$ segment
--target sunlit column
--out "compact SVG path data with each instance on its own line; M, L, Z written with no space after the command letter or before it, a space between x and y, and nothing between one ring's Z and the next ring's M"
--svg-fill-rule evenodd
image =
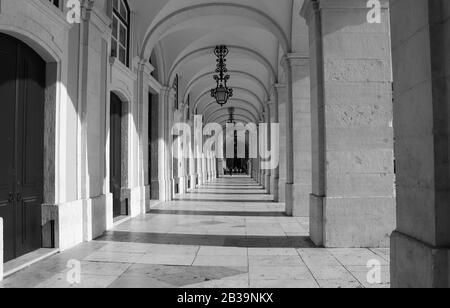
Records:
M272 99L270 103L269 102L270 114L270 122L275 124L279 124L278 98L278 90L277 85L273 87ZM275 169L271 170L270 185L270 192L274 197L274 201L277 202L279 201L279 164L278 164ZM277 136L278 140L281 136ZM270 136L272 135L271 133Z
M311 202L311 237L316 244L328 247L381 247L389 245L389 238L395 226L395 181L393 148L392 105L392 69L388 3L384 1L384 6L380 12L380 23L369 23L367 16L369 12L366 1L313 1L307 0L301 12L308 22L310 32L312 137L313 159L313 180ZM408 110L412 101L407 99ZM402 64L402 70L409 66Z

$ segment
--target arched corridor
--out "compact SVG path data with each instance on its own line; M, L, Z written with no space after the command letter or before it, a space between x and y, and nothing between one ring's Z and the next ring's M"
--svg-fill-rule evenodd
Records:
M84 287L183 287L188 286L301 287L449 287L450 204L449 129L449 0L150 0L4 0L0 2L0 91L2 103L0 142L7 150L0 155L0 282L0 286L81 286L64 278L68 268L80 266Z

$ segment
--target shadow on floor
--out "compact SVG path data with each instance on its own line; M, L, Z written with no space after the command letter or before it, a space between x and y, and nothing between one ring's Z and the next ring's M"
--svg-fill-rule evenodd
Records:
M254 212L232 211L199 211L191 210L193 211L185 210L161 210L153 209L148 213L151 214L174 215L191 216L225 216L248 217L289 217L283 212Z
M219 235L204 235L182 234L141 233L133 232L123 232L115 231L105 233L104 235L96 239L96 241L119 242L125 242L148 244L180 245L201 246L227 247L252 248L317 248L309 238L305 236L288 237L266 236L241 236Z
M218 200L209 199L196 199L195 197L189 198L177 197L172 201L194 201L199 202L218 203L230 203L234 202L251 203L276 203L272 200L252 200L232 199L223 200L217 199Z

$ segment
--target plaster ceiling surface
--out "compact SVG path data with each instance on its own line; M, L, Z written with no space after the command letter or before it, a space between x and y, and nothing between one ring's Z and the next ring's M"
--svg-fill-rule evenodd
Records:
M240 116L243 121L247 118L259 120L266 109L271 87L278 82L280 71L280 54L292 52L291 46L299 44L292 42L292 27L299 24L300 17L297 11L304 0L174 0L129 0L130 5L137 18L136 28L140 56L147 59L158 46L160 57L163 57L165 80L158 80L165 85L171 85L177 74L179 78L180 102L184 102L190 97L191 111L206 112L210 120L215 117L209 115L227 115L227 108L231 106L236 108L236 116ZM227 105L221 108L215 104L208 91L216 86L213 77L215 73L216 61L213 48L218 45L226 45L231 49L226 61L231 77L229 84L234 90L233 100Z

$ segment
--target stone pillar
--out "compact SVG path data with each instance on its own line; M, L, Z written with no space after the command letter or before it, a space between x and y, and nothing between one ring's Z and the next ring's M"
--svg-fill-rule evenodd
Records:
M269 195L271 192L271 185L270 187L271 180L271 176L272 172L270 169L266 169L265 171L264 169L264 187ZM271 138L270 140L271 133L270 124L268 128L268 129L263 139L264 143L264 147L263 148L270 150L271 148ZM271 118L270 108L268 105L268 110L265 112L264 117L265 123L270 123L271 121L270 117Z
M392 81L389 24L389 12L386 6L382 6L382 24L368 24L367 17L369 11L366 0L352 1L313 1L309 0L304 3L302 14L308 22L310 33L311 71L311 98L313 154L313 192L311 196L311 237L314 243L328 247L388 247L389 237L395 226L395 205L392 112Z
M279 124L278 98L278 90L276 86L274 86L273 89L272 99L270 103L269 102L270 114L270 123ZM279 164L275 169L271 170L270 185L270 192L274 197L274 201L277 202L279 201ZM281 136L277 136L278 138Z
M410 288L450 288L450 283L450 177L449 155L450 141L449 131L450 123L450 56L448 46L450 46L450 9L448 0L409 1L400 0L391 3L391 13L394 83L394 122L397 186L397 228L391 239L391 279L393 287Z
M149 134L149 128L151 124L151 120L149 117L149 111L153 107L147 102L151 101L149 96L152 95L149 90L149 86L148 86L151 75L154 69L147 60L143 60L141 59L138 64L138 100L140 125L139 126L139 163L138 167L139 181L139 185L141 188L141 197L139 201L140 209L140 214L146 214L150 209L151 191L151 178L152 176L149 172L150 168L149 168L151 156L150 147L151 149L152 138ZM130 212L134 212L131 209Z
M293 134L287 133L288 138L287 157L288 167L287 178L286 205L288 214L298 217L309 217L309 202L312 189L311 139L310 83L309 62L309 56L300 54L288 54L284 60L288 79L287 122L288 128L292 126Z
M185 160L183 154L183 150L182 146L185 146L184 144L182 145L182 139L180 136L178 139L178 153L179 157L178 162L178 176L179 190L179 194L182 195L186 193L186 167Z
M278 95L278 107L279 113L280 131L280 135L279 146L280 144L279 153L280 157L279 168L279 202L286 202L286 188L285 190L287 180L286 175L287 168L286 163L286 147L287 143L286 138L286 118L287 86L284 84L278 84L274 87L276 87Z
M172 143L173 141L171 133L172 128L171 119L173 115L171 106L173 106L174 91L172 87L164 87L161 91L159 108L160 116L160 121L159 132L160 136L159 145L159 156L158 154L160 170L159 178L160 182L160 195L161 201L171 201L173 198L173 186L172 163L173 158L172 151Z
M206 184L207 182L208 184L208 173L207 164L206 153L205 153L203 154L202 155L202 172L203 170L202 178L203 176L202 182Z
M213 154L212 162L213 164L213 179L217 179L218 175L218 171L217 166L218 166L218 162L216 158L216 154Z
M211 156L210 158L211 153L210 152L206 152L208 153L205 153L206 172L206 179L209 183L211 179Z
M195 149L194 149L191 144L191 149L194 151L189 155L191 155L189 158L189 165L190 171L189 169L190 184L189 189L194 189L196 188L197 170L197 160L195 157Z

